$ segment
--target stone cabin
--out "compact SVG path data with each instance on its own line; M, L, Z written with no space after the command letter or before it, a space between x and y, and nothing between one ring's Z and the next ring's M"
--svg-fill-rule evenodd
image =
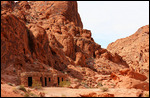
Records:
M27 87L27 86L30 87L34 84L32 83L35 82L35 81L39 83L42 83L40 84L44 87L45 86L49 87L52 86L59 86L59 84L61 81L65 81L66 79L66 75L64 74L53 73L47 72L24 72L22 73L21 74L21 85L23 85Z

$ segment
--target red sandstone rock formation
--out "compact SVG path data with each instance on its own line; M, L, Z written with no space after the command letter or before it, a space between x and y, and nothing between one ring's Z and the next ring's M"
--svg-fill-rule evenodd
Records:
M132 67L136 60L136 63L139 59L139 65L143 63L143 67L137 67L141 70L142 69L147 70L148 59L149 57L147 53L149 53L148 43L146 43L149 36L149 31L146 29L150 26L146 26L142 28L136 33L133 36L130 40L126 45L130 42L133 49L135 45L139 50L132 53L128 53L130 48L125 48L124 44L121 44L117 47L117 45L108 46L108 50L101 48L101 46L94 42L93 38L91 36L91 31L84 29L79 15L77 9L77 1L29 1L31 2L24 1L20 1L16 3L12 1L1 1L1 59L1 81L14 83L16 84L20 84L20 72L27 72L34 71L41 72L58 71L61 73L67 73L70 80L74 85L78 83L77 87L85 88L82 82L86 82L86 86L91 87L98 87L98 83L101 82L110 88L110 83L115 83L115 87L133 88L145 90L148 90L149 84L144 81L148 78L146 76L138 73L131 69L127 70L121 70L119 69L129 68L128 64ZM132 59L129 55L137 56L137 52L141 52L136 59ZM136 43L142 41L142 38L144 38L143 44L141 46ZM124 47L124 51L119 50L119 46ZM134 81L131 86L129 82ZM133 61L132 65L128 61ZM78 81L74 81L74 79L78 79ZM120 51L118 52L112 52L114 51ZM119 73L122 76L118 76ZM126 79L122 78L126 76ZM105 95L99 95L104 97ZM107 93L106 96L110 96ZM75 88L76 86L71 85ZM146 33L139 33L144 32Z
M91 41L94 46L95 42L91 38L91 33L87 30L82 30L82 23L79 15L77 11L77 2L73 1L70 2L66 1L61 2L59 1L42 1L32 2L20 1L16 3L7 1L2 1L1 4L2 5L1 18L1 47L2 54L1 55L1 68L4 73L3 74L2 79L7 81L11 81L4 75L12 76L9 74L12 74L14 78L13 80L17 82L16 78L20 75L20 72L27 71L47 71L47 68L43 66L48 66L56 69L61 71L65 69L70 64L76 64L81 66L85 66L85 60L79 61L78 59L85 57L85 55L89 57L92 56L94 52L89 50ZM78 48L78 44L76 42L80 37L83 45L85 42L85 47ZM78 54L79 51L82 55L81 58ZM73 62L76 60L76 63Z
M80 94L81 97L115 97L114 94L105 93L99 94L98 94L94 92L87 94Z
M137 30L137 32L130 36L125 38L119 39L116 41L110 44L109 44L107 48L110 52L119 54L127 63L132 69L143 74L148 75L149 73L149 25L145 25L147 26L144 26Z
M122 75L129 76L131 78L133 78L137 80L145 81L147 78L145 75L132 71L128 69L122 69L124 70L120 70L120 72Z

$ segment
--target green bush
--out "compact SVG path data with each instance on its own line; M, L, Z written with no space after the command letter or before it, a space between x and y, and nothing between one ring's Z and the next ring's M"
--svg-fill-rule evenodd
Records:
M36 89L41 89L42 87L42 86L41 82L40 82L33 80L33 82L32 87Z
M20 93L18 89L14 88L13 87L13 92L17 94L19 94Z
M69 87L70 85L70 81L61 81L59 84L60 87Z
M34 97L38 97L39 96L33 93L30 93L30 96Z
M145 94L145 97L149 97L149 94Z
M25 93L24 97L30 97L29 94L30 93Z
M29 89L26 91L29 93L32 91Z
M88 84L85 82L81 82L82 86L86 87L84 88L89 88Z
M23 91L26 92L27 92L24 86L22 85L21 84L18 88L18 89Z
M14 72L16 72L15 68L13 71Z
M91 88L86 84L84 84L85 89L86 88Z
M97 85L98 87L102 87L103 86L101 82L100 81Z
M114 89L115 85L116 84L111 84L111 87L112 85Z
M79 82L79 80L77 79L72 80L75 82Z
M13 84L12 83L8 83L8 85L13 86Z

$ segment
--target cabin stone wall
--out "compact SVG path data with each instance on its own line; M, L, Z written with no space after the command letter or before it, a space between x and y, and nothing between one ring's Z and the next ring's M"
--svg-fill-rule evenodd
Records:
M56 74L51 73L37 72L23 72L25 73L21 73L21 85L23 85L27 87L28 85L29 87L29 82L31 82L31 81L29 81L28 77L32 77L32 86L33 86L33 83L37 82L41 84L41 86L45 87L46 86L48 87L53 86L59 86L59 83L62 81L66 81L66 76L62 74L58 74L54 73Z

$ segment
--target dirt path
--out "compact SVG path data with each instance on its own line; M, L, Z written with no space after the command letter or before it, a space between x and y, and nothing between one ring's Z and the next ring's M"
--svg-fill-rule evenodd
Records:
M45 96L48 97L79 97L79 94L84 94L89 93L95 91L100 91L100 89L74 89L68 88L54 87L43 87L43 89L38 91L45 92Z
M139 89L134 89L118 88L109 88L108 92L101 92L103 91L99 88L95 88L91 89L93 88L87 89L73 89L69 88L53 87L43 87L43 89L39 91L44 92L45 92L45 96L48 97L80 97L80 94L88 94L92 92L98 92L99 94L106 93L114 94L116 98L117 97L135 97L139 96L139 93L140 95L142 91ZM149 91L146 91L146 93L149 93Z
M109 88L108 91L104 92L103 92L101 88L97 88L81 89L74 89L70 88L54 87L42 87L42 89L37 91L38 90L32 90L32 92L34 92L37 96L40 92L44 92L45 93L45 97L80 97L80 95L84 95L94 92L98 94L108 93L110 94L114 94L115 97L139 97L142 93L143 95L141 96L145 96L146 93L148 96L149 92L150 91L143 91L139 89L135 89L131 88L133 89L119 88ZM15 86L10 86L7 84L1 84L1 97L23 97L23 95L17 94L13 92L13 88L17 87ZM27 88L25 89L30 89L28 88Z

